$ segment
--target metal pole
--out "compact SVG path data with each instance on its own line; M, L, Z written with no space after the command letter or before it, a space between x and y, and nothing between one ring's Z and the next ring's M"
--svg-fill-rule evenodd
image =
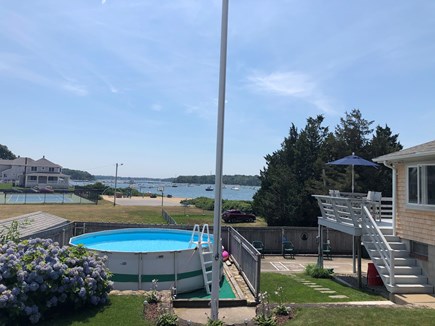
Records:
M163 203L164 191L164 187L161 187L162 198L161 205L162 207L161 208L162 218L164 214L162 213L164 212L163 207Z
M352 165L352 193L354 193L354 180L355 176L354 171L354 165Z
M222 0L221 42L220 53L220 65L219 86L218 109L217 139L216 154L215 196L214 208L213 243L213 249L214 259L212 265L212 280L211 303L211 319L217 321L219 317L218 315L219 303L219 291L221 260L221 223L222 187L223 165L224 122L225 110L226 65L227 45L228 17L228 0Z
M114 199L113 206L116 206L116 200L117 184L117 179L118 171L118 163L116 163L115 181L114 190L115 188L114 193ZM122 163L120 164L119 165L121 165L122 167L123 163Z

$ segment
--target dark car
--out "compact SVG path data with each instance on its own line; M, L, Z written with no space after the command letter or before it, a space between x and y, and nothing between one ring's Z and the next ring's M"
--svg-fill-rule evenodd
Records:
M239 210L231 209L231 210L224 211L222 215L222 219L227 223L242 222L253 222L256 220L256 216L254 214L248 213L243 212Z

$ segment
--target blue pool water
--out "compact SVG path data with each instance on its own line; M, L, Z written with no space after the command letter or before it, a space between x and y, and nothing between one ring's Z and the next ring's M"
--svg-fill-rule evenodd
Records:
M141 229L127 229L104 231L86 234L71 238L70 244L75 245L83 244L86 248L103 251L124 252L159 252L185 250L196 247L190 243L192 231L165 229L139 228ZM198 236L194 236L194 241L198 241ZM208 240L204 236L203 241Z

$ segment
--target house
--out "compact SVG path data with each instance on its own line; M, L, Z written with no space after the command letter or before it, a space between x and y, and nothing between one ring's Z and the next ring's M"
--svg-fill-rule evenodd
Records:
M344 195L339 194L321 195L314 195L318 202L322 216L318 216L319 232L319 263L323 264L321 247L324 242L323 237L323 228L328 227L352 235L354 239L354 257L358 257L358 275L361 283L361 266L362 246L364 246L386 288L391 294L434 293L435 275L435 141L427 143L378 157L372 160L388 167L392 170L392 198L383 198L377 202L366 195L348 193Z
M374 159L375 162L381 163L391 168L393 175L393 208L394 220L393 228L395 235L401 239L409 252L411 257L415 258L429 279L431 284L435 284L435 141L425 143L393 153L382 156Z
M62 173L62 167L48 160L44 157L36 161L27 157L19 157L13 160L6 160L0 159L0 182L11 182L18 186L29 188L37 186L41 188L49 186L55 189L67 189L69 185L69 176Z

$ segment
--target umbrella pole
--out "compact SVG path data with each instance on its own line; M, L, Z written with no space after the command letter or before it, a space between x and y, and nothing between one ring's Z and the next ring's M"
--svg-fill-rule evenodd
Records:
M354 193L354 165L352 165L352 193Z

